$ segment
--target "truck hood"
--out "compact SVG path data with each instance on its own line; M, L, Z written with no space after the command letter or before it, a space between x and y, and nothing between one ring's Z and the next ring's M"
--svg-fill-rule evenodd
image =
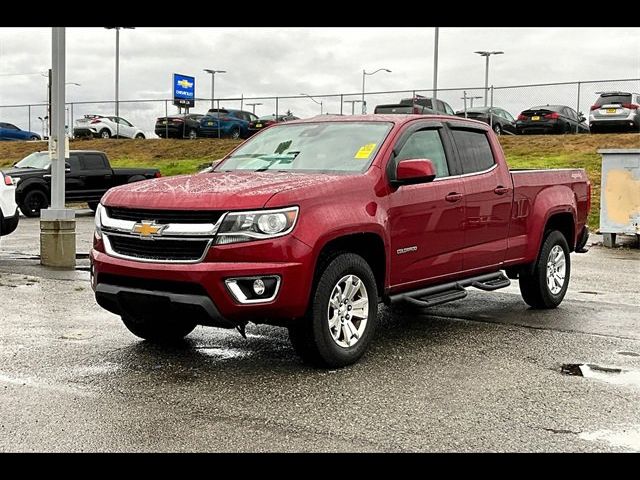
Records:
M23 168L17 168L13 167L6 169L2 169L2 172L6 175L8 175L14 178L19 178L24 176L28 176L39 175L41 176L46 173L49 173L48 170L43 169Z
M338 175L282 172L212 172L193 175L159 178L113 188L104 195L102 203L108 206L115 206L135 208L176 210L194 209L203 210L234 210L258 208L264 207L268 200L277 193L299 189L308 189L338 181L346 177Z

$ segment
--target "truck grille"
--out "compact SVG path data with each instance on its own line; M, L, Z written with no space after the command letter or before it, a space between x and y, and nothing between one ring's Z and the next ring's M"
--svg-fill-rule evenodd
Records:
M172 261L193 262L197 261L203 257L210 243L211 239L194 240L172 239L157 239L151 240L143 239L132 236L108 235L108 240L112 248L115 253L129 257L144 259L152 261Z
M117 207L107 207L107 213L110 218L131 221L154 220L158 223L211 223L215 224L224 212L220 211L208 211L160 210L133 209Z

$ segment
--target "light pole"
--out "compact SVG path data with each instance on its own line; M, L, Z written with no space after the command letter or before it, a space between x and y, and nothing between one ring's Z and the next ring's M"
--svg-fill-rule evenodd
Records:
M204 71L211 74L212 75L212 79L211 102L211 109L215 108L214 107L215 84L215 74L218 73L227 73L227 72L223 70L207 69L202 70ZM218 138L220 138L220 129L219 112L218 110L217 115Z
M370 73L367 73L363 68L362 87L362 114L366 114L365 90L365 76L368 75L373 75L381 71L385 71L391 74L391 70L384 68L380 68L375 71Z
M68 135L70 138L74 138L73 129L73 117L74 119L73 110L73 103L71 103L70 114L69 120L68 123ZM65 85L72 85L80 87L82 85L76 82L66 82ZM69 111L69 109L66 110Z
M475 51L474 53L478 54L482 56L486 57L485 80L485 88L484 105L486 108L488 101L488 86L489 64L489 56L494 55L504 54L504 51Z
M259 103L260 102L256 103L249 103L245 104L252 107L252 113L255 114L255 106L259 105L263 105L263 103Z
M480 99L484 97L480 96L467 96L467 92L465 90L463 93L463 97L459 97L464 100L464 108L465 118L467 118L467 100L470 100L471 103L470 108L473 108L473 100L476 99Z
M226 73L226 71L222 70L206 69L202 70L204 71L211 74L212 75L212 79L211 100L211 109L215 108L214 107L215 82L215 74L218 73Z
M345 100L344 104L345 103L351 103L352 107L352 109L351 107L352 113L351 113L352 115L356 114L354 112L355 103L360 103L363 101L361 100Z
M439 33L439 27L435 27L434 51L433 86L433 98L436 99L437 97L437 87L438 71L438 67Z
M318 101L313 98L313 97L305 93L301 93L299 94L309 98L317 104L321 105L320 106L320 115L324 114L323 113L323 102L321 101L318 102Z
M119 32L121 28L126 29L133 29L136 27L104 27L107 29L116 29L116 44L115 67L115 116L119 118L119 40ZM119 136L119 122L116 122L116 138L120 137Z

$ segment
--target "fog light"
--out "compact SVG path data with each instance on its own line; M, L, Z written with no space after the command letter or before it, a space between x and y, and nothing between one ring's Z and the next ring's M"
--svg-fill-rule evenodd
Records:
M265 292L265 287L264 282L260 279L256 279L253 283L253 289L256 295L260 296L261 295Z

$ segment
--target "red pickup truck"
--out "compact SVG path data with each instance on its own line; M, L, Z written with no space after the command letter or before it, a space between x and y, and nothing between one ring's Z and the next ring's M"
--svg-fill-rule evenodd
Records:
M375 332L378 304L408 303L423 308L465 297L468 286L490 291L510 285L510 279L518 279L524 302L535 308L555 308L562 300L569 284L571 251L583 251L588 237L586 222L590 204L590 184L583 169L509 171L498 139L485 123L456 117L428 115L377 115L342 117L326 116L271 126L240 145L207 173L149 180L108 190L98 207L91 261L92 284L98 304L121 317L130 332L149 341L165 342L185 337L197 324L238 329L243 334L247 322L287 326L294 349L307 361L332 368L352 364L363 355Z

